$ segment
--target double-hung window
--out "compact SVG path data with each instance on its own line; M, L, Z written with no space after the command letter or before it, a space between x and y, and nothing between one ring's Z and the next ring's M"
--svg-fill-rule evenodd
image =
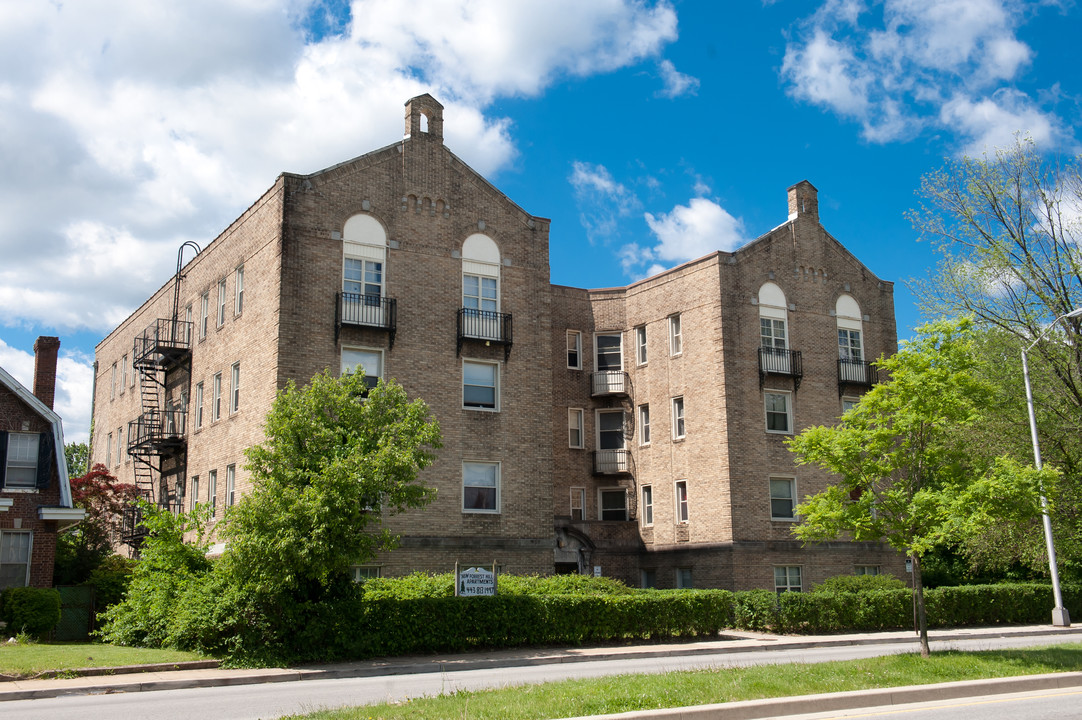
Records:
M208 333L209 313L209 292L202 294L200 301L200 316L199 337L201 340L206 338Z
M764 394L766 421L766 432L771 433L778 433L791 434L793 430L791 400L791 394L787 392L767 390Z
M679 480L675 482L675 515L677 524L687 524L689 521L689 511L688 488L687 480Z
M499 513L500 464L495 462L463 462L463 512L474 513Z
M802 592L801 566L774 566L774 575L775 589L777 593L785 592Z
M467 361L463 361L463 404L464 408L487 410L498 410L498 365L494 363Z
M111 432L107 434L106 445L106 460L105 465L108 467L112 466L112 457L113 439L113 435Z
M217 502L217 492L216 488L217 474L217 470L210 470L208 473L208 500L211 510L211 515L212 517L216 515Z
M230 406L229 410L230 414L236 413L239 409L240 377L240 362L231 365L231 383Z
M218 301L217 326L220 327L224 325L226 316L226 291L227 279L223 277L218 284Z
M585 488L579 487L572 487L570 490L570 507L571 517L573 521L583 521L585 518Z
M677 589L691 589L694 587L693 580L693 573L691 568L676 568L676 585Z
M124 394L125 388L128 383L128 357L125 353L120 364L121 370L121 380L119 388L120 394Z
M596 395L614 393L621 393L627 391L625 375L623 371L622 334L618 333L595 334L595 366L596 370L593 374L592 393Z
M641 404L638 409L639 413L639 439L641 445L650 445L650 409L648 404Z
M686 434L684 411L684 399L683 396L672 398L672 403L673 439L683 439Z
M570 369L582 369L582 333L578 331L568 330L566 334L567 346L567 367Z
M643 526L649 526L653 525L653 503L652 486L648 485L644 485L641 489L641 518Z
M111 368L111 399L115 398L117 394L117 379L118 365L114 362Z
M118 427L116 431L116 441L117 445L116 452L116 465L119 466L122 462L122 446L123 448L122 428Z
M627 493L625 489L621 488L604 488L599 490L599 520L604 521L625 521L628 519L627 514Z
M769 477L771 520L791 521L795 519L794 509L796 504L796 497L795 478L789 477Z
M186 344L190 345L193 337L193 306L190 304L185 307L185 322L183 330L183 335Z
M219 420L221 416L222 375L220 372L213 375L212 390L211 417L212 422Z
M236 268L235 275L234 302L234 315L240 315L243 309L244 291L244 266L242 265Z
M364 371L364 380L367 387L371 389L376 387L382 376L383 366L383 356L380 350L360 348L343 348L341 354L341 375L353 374L360 370Z
M195 429L199 429L203 427L204 384L202 381L197 383L195 393Z
M28 585L32 544L32 532L4 530L0 534L0 589L15 587L23 587Z
M387 239L384 227L373 217L364 213L349 217L343 228L342 321L348 324L383 327L387 321L383 300L386 279Z
M37 483L40 435L36 433L18 433L12 432L7 435L6 461L4 472L4 488L35 488ZM106 464L110 465L108 457L110 443L107 439L107 459Z
M625 443L624 414L622 410L600 410L596 412L597 456L596 468L603 473L625 472L630 468Z
M646 326L642 325L635 328L636 344L636 357L638 366L647 364L647 335Z
M234 464L229 464L226 469L226 488L225 503L227 507L233 506L235 502L235 493L236 469Z
M569 448L580 449L584 447L583 426L584 428L584 413L583 409L577 408L569 408L568 413L569 443Z
M675 356L680 355L682 351L681 317L678 313L669 317L669 331L670 355Z
M190 508L192 511L196 510L199 504L199 493L200 489L199 476L192 476L191 481L191 495Z

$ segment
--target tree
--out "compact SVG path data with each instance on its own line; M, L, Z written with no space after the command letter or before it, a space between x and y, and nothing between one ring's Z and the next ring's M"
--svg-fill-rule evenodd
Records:
M87 443L78 443L72 442L65 444L65 456L68 474L69 478L84 475L87 471L87 467L89 459L89 447Z
M122 509L138 497L137 486L121 483L101 464L95 464L91 470L83 475L71 478L72 497L74 505L87 511L84 519L70 530L58 536L53 580L58 584L77 584L85 582L104 559L113 553L113 547L118 543Z
M980 532L994 524L1026 520L1040 513L1039 494L1042 483L1051 488L1057 475L1052 469L1039 472L1004 457L986 463L967 452L965 430L981 416L982 408L993 401L990 386L974 375L975 359L972 321L964 320L953 323L942 321L919 328L919 338L905 344L896 356L878 361L877 367L888 374L890 379L871 388L856 406L844 414L840 425L810 427L790 441L790 449L800 456L799 463L818 465L838 475L838 483L805 500L795 510L803 520L793 531L804 542L826 541L847 532L856 541L883 540L912 559L922 655L928 656L927 621L921 575L921 558L934 548Z
M933 279L912 286L926 313L934 317L972 316L984 332L983 363L975 371L995 385L1003 401L976 426L975 444L993 456L1018 451L1031 454L1019 353L1055 319L1082 305L1082 156L1059 163L1042 156L1030 140L1023 139L989 157L947 162L941 170L925 176L919 193L924 201L909 217L923 238L930 238L943 258ZM1029 352L1039 432L1044 458L1062 469L1063 478L1052 518L1061 558L1076 576L1082 577L1082 444L1077 441L1082 428L1082 317L1058 322L1056 331ZM1008 537L999 531L969 541L967 552L990 563L1024 562L1040 572L1048 572L1041 529L1037 523Z

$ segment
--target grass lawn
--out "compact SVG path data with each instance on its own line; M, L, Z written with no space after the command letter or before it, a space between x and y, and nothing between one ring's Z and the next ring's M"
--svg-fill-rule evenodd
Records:
M15 644L0 643L0 675L8 677L30 677L46 671L60 671L91 667L104 667L143 664L166 663L206 659L195 653L180 651L125 647L90 643L49 643Z
M656 675L631 675L513 687L489 691L463 692L393 704L372 705L293 716L293 720L419 720L453 718L473 720L528 720L610 713L863 689L1082 670L1082 642L1039 648L1000 651L935 653L925 661L918 654L897 655L852 661L748 667L679 672Z

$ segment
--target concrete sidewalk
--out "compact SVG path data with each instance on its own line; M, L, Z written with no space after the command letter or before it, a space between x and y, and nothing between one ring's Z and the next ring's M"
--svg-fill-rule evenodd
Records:
M456 654L376 659L352 663L284 668L238 669L199 667L192 669L165 669L178 666L145 666L93 670L100 674L61 679L16 680L0 682L0 701L20 700L75 695L118 693L325 679L335 679L496 668L588 661L777 650L781 651L820 647L911 642L917 650L916 636L910 631L813 636L785 636L733 631L714 641L620 646L524 649L504 650ZM882 704L882 693L905 698L918 694L920 699L967 696L935 694L942 692L960 692L971 686L968 695L1018 691L1013 687L1059 687L1064 683L1082 686L1082 672L989 681L944 684L955 688L942 691L943 686L920 686L914 689L888 689L858 693L843 693L815 697L864 696L875 701L864 705ZM1082 627L1056 628L1049 626L1013 626L933 631L929 633L931 642L1009 637L1044 637L1051 643L1082 640ZM637 714L624 714L619 717L667 718L692 717L703 719L718 715L699 715L714 705ZM732 715L728 713L749 703L728 703L725 718L766 717L786 712ZM795 698L780 698L772 702L802 708L800 712L810 712L807 698L794 706ZM755 701L762 708L774 707L767 701ZM827 704L822 710L844 707ZM740 712L756 712L752 706ZM996 691L994 687L1012 687Z

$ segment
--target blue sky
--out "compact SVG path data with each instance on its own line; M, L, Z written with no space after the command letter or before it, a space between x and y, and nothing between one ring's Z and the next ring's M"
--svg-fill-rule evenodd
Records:
M1082 98L1076 38L1082 37L1082 15L1074 3L995 0L747 0L743 2L608 0L205 0L163 4L127 0L35 1L0 6L0 365L29 384L34 339L43 333L62 337L58 408L70 440L87 438L94 345L173 272L177 248L188 239L206 245L284 171L309 173L400 139L405 99L429 91L445 105L445 139L450 148L530 213L550 218L552 282L587 287L618 286L716 249L731 249L786 220L785 188L805 178L818 187L822 223L876 274L894 282L900 338L922 321L904 281L927 276L937 259L905 218L923 176L951 157L979 154L1025 132L1048 154L1076 155Z

